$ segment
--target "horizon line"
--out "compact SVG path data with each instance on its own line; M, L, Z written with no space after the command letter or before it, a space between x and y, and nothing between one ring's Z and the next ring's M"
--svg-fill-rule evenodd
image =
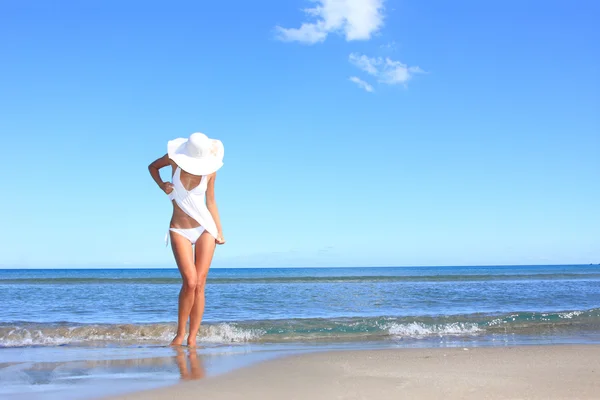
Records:
M211 269L325 269L348 268L452 268L461 267L466 268L489 267L543 267L572 266L600 266L600 263L554 263L552 264L479 264L457 265L380 265L358 266L284 266L277 267L269 266L262 267L260 266L242 267L211 267ZM44 267L6 266L0 265L0 270L93 270L112 269L116 270L157 269L170 269L177 270L177 266L144 266L140 265L136 266L92 266L86 267L82 266Z

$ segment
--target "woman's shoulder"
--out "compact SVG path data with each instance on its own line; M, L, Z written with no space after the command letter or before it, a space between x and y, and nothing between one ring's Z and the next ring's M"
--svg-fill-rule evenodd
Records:
M162 160L163 163L167 163L172 166L175 167L177 167L177 164L169 157L168 153L164 154L159 160Z

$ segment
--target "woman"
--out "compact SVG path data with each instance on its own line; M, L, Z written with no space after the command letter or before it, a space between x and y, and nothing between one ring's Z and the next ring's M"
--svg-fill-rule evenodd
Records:
M219 140L211 139L201 133L194 133L187 139L180 138L168 142L168 153L151 163L148 168L153 179L172 201L173 211L167 241L170 236L174 257L183 280L179 296L178 322L177 333L171 345L182 345L185 336L186 326L189 317L189 335L187 341L188 346L195 347L197 334L199 330L205 306L205 283L216 245L225 243L214 193L216 172L223 164L224 147ZM172 182L162 182L159 170L171 165Z

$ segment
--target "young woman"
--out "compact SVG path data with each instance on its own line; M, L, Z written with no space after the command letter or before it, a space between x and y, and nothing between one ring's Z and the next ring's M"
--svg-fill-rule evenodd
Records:
M171 345L182 345L185 336L186 326L189 317L189 335L187 341L188 346L192 347L196 346L196 337L200 327L205 305L205 283L216 245L225 243L214 193L216 171L222 167L224 151L221 141L209 138L201 133L194 133L188 139L180 138L168 142L168 153L151 163L148 168L153 179L168 196L174 206L167 241L170 236L174 257L183 280L179 296L178 324L177 333ZM172 182L163 182L159 173L160 168L171 166Z

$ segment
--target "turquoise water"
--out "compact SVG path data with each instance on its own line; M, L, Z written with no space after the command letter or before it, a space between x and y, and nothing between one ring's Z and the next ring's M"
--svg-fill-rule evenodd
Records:
M210 271L206 290L207 306L200 341L211 343L388 340L435 337L449 335L469 337L491 335L558 335L562 337L588 335L594 340L600 325L600 266L533 266L527 267L352 268L258 269L214 269ZM0 337L0 347L39 345L85 345L89 343L166 343L173 334L180 280L178 271L173 269L126 269L66 270L0 270Z
M207 304L204 322L197 341L203 346L198 352L209 375L254 360L292 352L338 348L441 346L500 346L520 344L576 343L600 343L600 266L576 266L357 268L215 269L210 271L206 290ZM99 380L119 377L125 391L151 376L160 385L175 382L181 373L177 360L182 356L166 346L174 334L180 281L178 271L173 269L66 269L62 270L0 270L0 381L5 392L16 398L87 398L96 393ZM77 385L79 395L66 395L65 388ZM84 391L83 381L96 388L91 392Z

